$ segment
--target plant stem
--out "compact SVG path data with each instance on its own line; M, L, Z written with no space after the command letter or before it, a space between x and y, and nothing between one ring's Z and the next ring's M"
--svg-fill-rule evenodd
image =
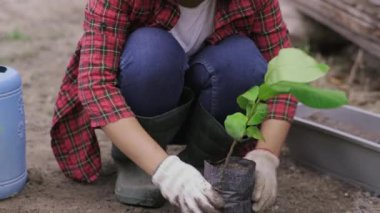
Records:
M230 148L226 158L225 161L225 162L220 172L220 178L221 178L220 182L221 184L224 180L223 181L224 177L224 173L227 166L230 161L231 156L234 148L237 143L237 140L234 140Z
M236 144L237 144L237 140L234 140L227 155L223 168L223 172L224 170L227 166L229 162L233 151Z
M238 141L236 140L234 140L232 144L226 157L226 158L222 171L223 174L224 172L224 171L227 166L229 162L233 151ZM250 113L249 114L248 119L250 119L253 115L255 112L259 102L260 102L260 99L256 99L256 100Z
M259 100L261 99L257 98L252 107L251 111L249 112L247 118L248 116L248 120L250 120L250 119L254 114L258 105L258 103L261 101Z

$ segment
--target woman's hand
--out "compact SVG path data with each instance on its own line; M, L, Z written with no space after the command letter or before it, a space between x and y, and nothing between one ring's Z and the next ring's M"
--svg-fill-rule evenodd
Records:
M252 197L252 199L254 202L252 209L255 211L263 210L268 207L272 205L275 201L277 194L277 182L276 171L279 164L279 156L281 148L284 143L287 134L290 127L290 123L286 121L270 119L263 122L261 127L261 131L266 141L258 141L256 149L246 154L245 158L253 161L256 163L255 180L255 188Z
M189 212L199 213L206 212L220 212L224 205L223 199L217 192L212 189L212 187L195 168L183 162L176 156L169 156L162 162L152 177L153 183L160 188L162 194L173 205L180 207L181 211L186 213Z
M277 182L276 171L279 164L279 160L277 156L266 150L258 149L250 152L243 158L254 161L256 163L255 178L255 185L254 190L252 196L252 200L254 203L252 207L253 211L259 211L264 209L274 204L277 194Z
M220 195L213 190L211 186L195 168L183 162L176 156L168 156L164 150L157 144L141 126L136 118L131 118L123 119L106 125L103 129L117 147L129 158L147 173L152 176L153 183L160 188L162 195L173 204L181 208L182 212L192 212L196 213L209 212L219 212L219 209L223 208L224 204L223 200Z

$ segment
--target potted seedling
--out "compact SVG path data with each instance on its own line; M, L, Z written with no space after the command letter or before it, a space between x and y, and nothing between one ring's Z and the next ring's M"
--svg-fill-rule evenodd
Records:
M255 163L251 161L236 157L230 157L236 144L248 139L254 139L266 141L260 131L259 126L266 118L268 111L267 100L281 94L291 94L296 97L298 101L310 107L323 109L339 107L347 103L346 95L340 91L316 88L310 85L310 83L326 75L329 69L327 65L318 63L311 57L299 49L293 48L287 48L281 50L278 55L269 62L267 72L265 76L263 84L253 87L238 97L237 102L243 112L237 112L227 117L224 124L227 132L234 140L226 157L223 162L205 162L204 176L223 197L225 200L225 207L224 212L244 213L251 212L251 196L254 184L254 175Z

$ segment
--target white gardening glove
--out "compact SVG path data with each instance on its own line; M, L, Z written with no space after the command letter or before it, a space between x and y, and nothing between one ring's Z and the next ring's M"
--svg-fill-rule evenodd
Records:
M222 197L217 192L212 189L212 187L194 167L181 161L177 156L169 156L162 162L152 177L152 182L159 187L163 196L172 204L180 208L183 213L191 212L195 213L210 212L220 212L220 209L223 208L224 204Z
M248 152L244 158L254 161L256 163L255 178L255 185L254 190L252 195L252 199L254 203L252 207L253 211L258 211L263 210L268 207L274 204L277 194L277 183L276 170L279 165L279 160L277 156L268 151L259 149Z

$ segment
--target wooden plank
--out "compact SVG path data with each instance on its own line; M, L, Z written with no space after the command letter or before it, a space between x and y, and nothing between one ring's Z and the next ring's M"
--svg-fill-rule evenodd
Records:
M336 1L332 0L328 0L328 1L333 2L337 2L345 4L364 14L368 14L369 15L373 17L371 18L375 18L379 19L380 17L379 8L380 4L380 0L342 0Z
M343 0L310 0L306 1L302 0L293 0L297 8L306 15L327 26L340 34L347 39L351 41L373 55L380 58L380 22L377 18L363 12L361 12L348 4L344 3ZM380 10L378 10L379 14Z
M380 11L380 7L377 7L370 4L366 4L366 6L358 7L358 5L356 4L347 4L347 2L340 1L334 0L322 0L325 2L334 6L343 12L347 13L348 16L354 17L357 19L362 21L375 28L379 28L380 26L380 18L376 16ZM365 9L362 7L371 7L371 8ZM374 9L370 9L372 8L376 8Z
M348 28L355 33L367 38L367 39L380 42L380 21L352 7L339 1L321 0L311 0L305 1L295 0L298 4L296 5L301 5L317 12L325 19L330 19L329 21L335 22L340 25Z

